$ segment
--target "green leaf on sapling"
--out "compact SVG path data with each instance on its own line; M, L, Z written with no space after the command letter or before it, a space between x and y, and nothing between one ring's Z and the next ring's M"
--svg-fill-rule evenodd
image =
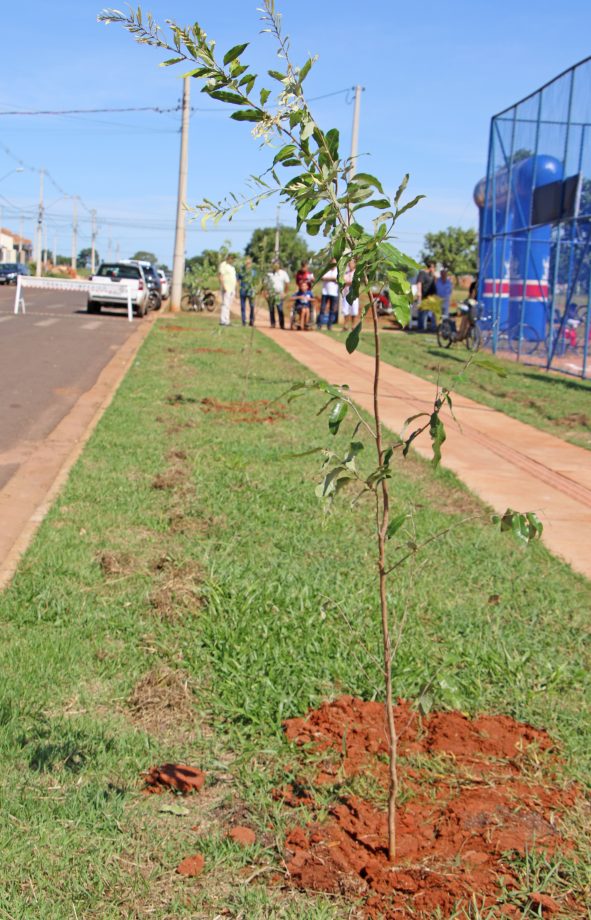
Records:
M373 186L383 195L385 194L382 185L378 179L374 176L368 173L361 172L355 174L354 179L355 183L365 185Z
M235 46L228 51L225 55L223 59L224 65L227 65L240 56L247 47L249 43L243 43Z
M235 120L241 121L258 122L262 120L266 115L263 111L256 109L241 109L231 113L230 117Z
M244 101L243 97L239 94L223 90L214 89L207 92L210 97L220 101L237 105L242 105Z
M430 419L429 432L432 442L433 455L432 464L435 469L441 461L441 447L446 439L446 434L444 425L439 416L439 412L433 412Z
M407 513L401 513L393 518L389 523L386 534L386 539L388 540L392 538L396 533L403 525L409 516Z
M418 203L418 202L426 197L424 194L421 194L416 196L416 197L399 209L397 210L396 217L397 219L403 214L407 211L415 207Z
M348 404L343 400L337 400L330 413L328 421L328 425L330 432L334 435L336 435L344 418L345 418L348 411Z
M349 354L351 354L358 348L360 340L360 335L362 330L363 322L361 321L348 333L345 343L346 349Z
M401 198L408 184L410 176L407 172L403 178L398 188L394 198L394 204L397 205Z
M301 69L298 76L301 84L305 80L309 73L311 68L317 59L317 55L313 57L308 59Z

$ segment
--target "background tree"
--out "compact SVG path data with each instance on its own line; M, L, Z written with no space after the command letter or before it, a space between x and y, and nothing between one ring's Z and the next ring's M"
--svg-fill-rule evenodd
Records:
M478 264L477 257L478 236L476 230L450 226L445 230L434 233L426 233L424 240L424 245L420 255L422 261L432 259L448 268L452 274L476 274Z
M91 261L91 257L92 251L90 247L87 247L80 250L77 257L76 263L78 268L85 268L90 267ZM100 258L99 254L97 250L95 250L95 263L96 265L100 264Z
M136 260L143 261L152 262L155 266L158 262L157 256L153 252L140 250L133 255L129 258Z
M297 231L294 227L280 226L279 233L279 256L283 267L290 273L295 273L299 267L301 260L311 258L311 253L304 239L298 235ZM245 255L250 256L255 264L259 264L261 252L269 253L272 258L275 248L275 227L255 229L249 242L245 248Z
M218 267L220 263L231 251L229 241L225 241L219 249L204 249L201 253L185 260L185 274L192 277L200 286L212 288L217 286ZM241 257L240 253L232 252L238 263Z

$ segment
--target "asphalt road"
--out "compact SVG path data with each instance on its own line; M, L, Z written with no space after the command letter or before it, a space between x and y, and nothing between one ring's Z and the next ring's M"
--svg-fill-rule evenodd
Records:
M27 300L26 313L14 315L15 286L0 286L0 489L4 486L20 465L65 416L80 396L95 383L101 371L141 320L129 324L125 310L104 310L99 316L86 313L86 297L84 293L32 290L25 292Z

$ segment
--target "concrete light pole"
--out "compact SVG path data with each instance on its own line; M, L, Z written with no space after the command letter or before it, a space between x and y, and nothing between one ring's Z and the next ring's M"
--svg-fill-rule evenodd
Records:
M20 264L22 261L22 248L24 229L24 220L22 212L19 215L19 231L18 254L18 263Z
M280 206L278 203L276 211L276 221L275 238L274 255L275 261L279 261L280 249Z
M91 239L91 274L94 275L95 271L95 267L96 255L95 257L96 243L97 230L96 221L96 210L92 208L91 213L92 222Z
M351 164L349 172L349 179L354 177L356 170L356 158L358 154L359 121L360 117L361 92L365 89L361 86L356 84L355 90L352 133L351 150Z
M78 196L73 196L72 238L71 259L71 266L72 270L76 271L77 265L78 239Z
M185 76L183 83L181 138L178 186L174 251L170 303L170 312L179 312L181 308L182 288L185 269L185 206L187 184L190 105L190 78Z
M42 265L43 226L44 208L44 171L43 167L40 171L40 192L38 209L38 213L36 233L36 277L41 277Z

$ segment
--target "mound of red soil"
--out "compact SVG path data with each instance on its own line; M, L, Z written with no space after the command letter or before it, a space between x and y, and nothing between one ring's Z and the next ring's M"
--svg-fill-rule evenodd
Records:
M193 352L198 353L208 353L229 354L233 353L231 349L223 348L196 347L192 349Z
M256 841L256 834L251 828L244 826L235 826L229 830L228 837L234 842L244 847L248 847L254 845Z
M181 764L165 764L159 767L152 767L147 773L143 774L147 792L160 793L170 789L184 794L200 791L205 782L205 774L200 770L190 766Z
M326 754L311 785L340 785L353 782L360 789L372 788L372 802L348 792L330 810L329 819L292 830L287 839L287 865L292 880L299 888L364 897L367 917L402 918L451 917L458 908L476 904L481 909L496 907L495 917L521 917L527 904L535 905L536 915L547 916L560 909L564 917L586 916L571 895L564 895L561 904L535 892L526 893L524 904L517 904L518 878L507 854L524 855L532 849L549 853L572 848L560 831L560 818L581 796L576 784L560 787L552 782L557 764L553 743L547 733L504 716L469 718L458 712L437 712L423 717L402 700L397 705L401 786L397 816L397 858L394 866L387 859L387 822L384 803L387 786L387 739L384 705L345 697L311 712L306 718L291 719L283 724L288 738L299 745L311 745L314 751ZM314 808L314 789L302 780L277 792L291 808L301 803ZM529 765L542 754L546 770L546 781L533 776Z
M205 862L204 857L198 853L182 860L176 871L180 874L186 877L195 877L201 873L204 867Z

